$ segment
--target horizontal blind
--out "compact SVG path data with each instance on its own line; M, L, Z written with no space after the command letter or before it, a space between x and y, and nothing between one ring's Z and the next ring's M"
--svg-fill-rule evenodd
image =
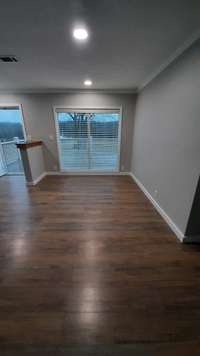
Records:
M69 108L57 108L55 109L56 113L66 113L64 114L74 113L95 114L115 114L113 113L119 114L120 110L120 109L87 109L83 108L79 109Z
M90 135L91 157L91 169L95 170L110 171L117 170L118 166L118 157L119 151L118 147L119 141L118 133L119 125L119 113L96 113L91 116Z
M61 168L62 170L81 171L114 171L118 169L119 155L119 110L107 110L102 111L98 110L77 111L68 112L63 109L60 111L56 110L57 114L57 119L59 130L59 143Z
M87 117L82 113L75 114L74 112L69 113L57 113L58 120L59 132L60 159L61 165L61 169L66 170L87 170L89 165L88 158L88 136L87 121Z

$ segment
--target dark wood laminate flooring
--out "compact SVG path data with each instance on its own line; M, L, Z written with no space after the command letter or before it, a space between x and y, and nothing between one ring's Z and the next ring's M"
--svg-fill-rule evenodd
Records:
M23 177L0 177L0 355L55 355L124 355L200 355L200 246L181 244L130 177L122 176L81 176L47 177L35 187L26 188Z

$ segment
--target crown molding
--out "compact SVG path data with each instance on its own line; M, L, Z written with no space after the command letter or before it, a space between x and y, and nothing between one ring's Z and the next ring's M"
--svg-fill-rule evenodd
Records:
M197 31L178 48L163 64L148 77L147 78L138 88L138 93L140 92L146 87L157 77L171 64L187 50L193 44L200 38L200 29Z
M6 90L0 89L0 95L8 94L12 95L29 94L79 94L135 94L138 92L137 88L127 89L95 89L91 90L85 89L60 89L58 88L56 89L14 89Z

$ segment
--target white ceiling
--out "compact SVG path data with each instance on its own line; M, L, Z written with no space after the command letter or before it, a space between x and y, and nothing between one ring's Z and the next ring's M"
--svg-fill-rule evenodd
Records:
M31 90L84 89L83 80L88 77L93 80L93 89L117 90L131 90L140 86L187 40L197 31L200 24L200 0L194 0L54 0L0 0L0 55L8 54L15 55L19 59L19 63L6 63L0 62L0 90ZM90 32L90 39L83 45L78 44L72 39L71 32L73 26L78 23L86 24Z

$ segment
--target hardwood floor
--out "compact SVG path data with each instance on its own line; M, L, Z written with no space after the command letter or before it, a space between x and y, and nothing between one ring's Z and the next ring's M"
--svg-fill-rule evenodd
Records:
M0 351L0 355L77 355L146 355L200 355L200 246L182 245L168 227L130 177L122 176L94 176L58 177L47 177L35 187L26 187L23 177L0 177Z

